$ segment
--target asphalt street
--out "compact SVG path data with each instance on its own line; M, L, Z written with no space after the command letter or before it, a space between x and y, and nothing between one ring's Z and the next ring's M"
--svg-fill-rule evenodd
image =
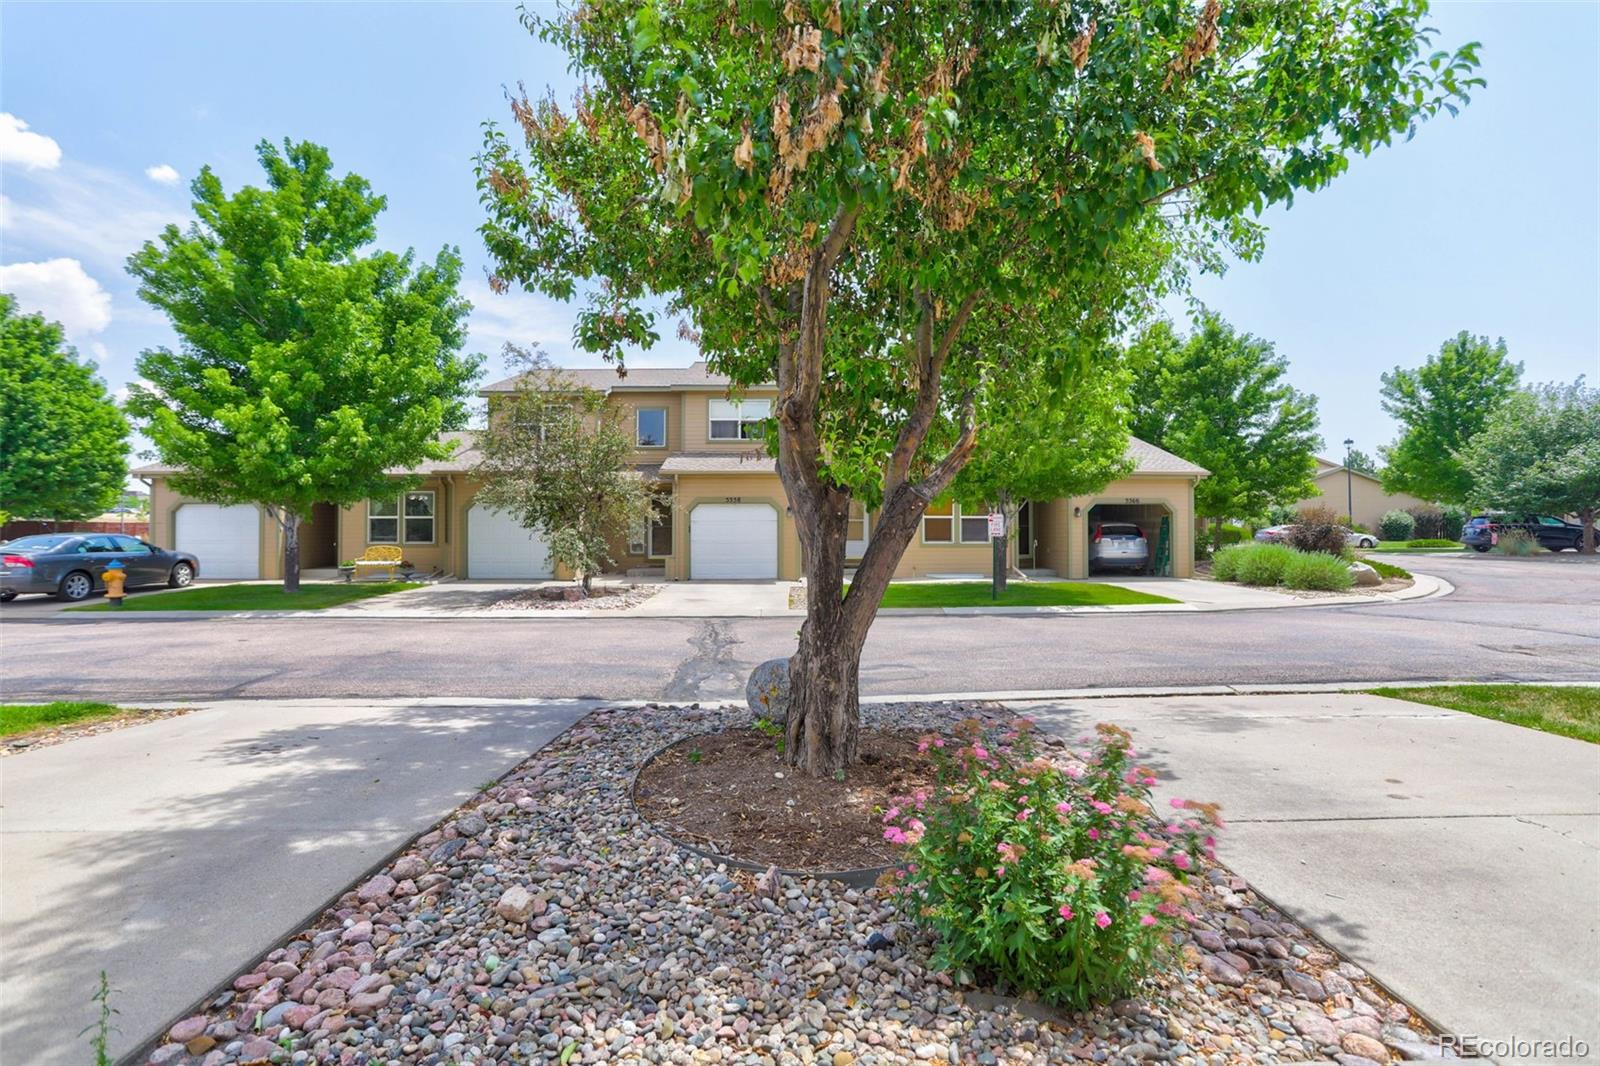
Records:
M1278 684L1404 680L1600 680L1600 560L1562 553L1524 560L1487 556L1385 557L1449 580L1457 590L1447 597L1398 603L1227 613L960 617L882 616L875 624L863 658L862 682L865 695L1262 683ZM792 618L705 619L589 618L507 624L499 620L163 619L158 615L70 617L38 610L19 600L0 613L1 693L9 698L214 699L261 697L400 697L433 695L524 698L590 697L689 700L736 697L752 665L793 651L797 624Z

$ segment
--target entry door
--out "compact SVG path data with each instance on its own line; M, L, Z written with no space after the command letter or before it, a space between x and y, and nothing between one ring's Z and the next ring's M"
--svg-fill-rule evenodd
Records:
M778 523L775 508L764 504L703 504L692 510L690 524L690 579L776 579L778 575Z
M1031 501L1024 501L1019 508L1017 522L1017 550L1019 563L1024 559L1032 561L1034 554L1034 540Z

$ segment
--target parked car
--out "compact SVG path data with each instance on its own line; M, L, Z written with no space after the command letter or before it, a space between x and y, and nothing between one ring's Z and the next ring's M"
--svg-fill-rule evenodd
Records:
M1540 545L1549 551L1580 550L1583 542L1583 526L1555 516L1543 515L1513 515L1501 512L1485 512L1470 517L1463 529L1461 543L1481 553L1489 551L1504 533L1515 530L1526 532L1533 536Z
M1293 528L1293 524L1281 524L1258 529L1254 535L1254 541L1262 543L1281 543L1287 539L1289 531Z
M1345 530L1345 542L1347 546L1359 548L1376 548L1379 539L1373 534L1359 532L1351 530Z
M1149 563L1149 549L1148 542L1141 528L1133 523L1106 522L1094 524L1089 552L1089 565L1091 569L1111 569L1144 570Z
M199 575L199 561L191 554L164 550L137 538L121 534L65 533L29 535L0 545L0 602L9 602L24 593L41 593L69 601L85 600L96 588L104 588L103 573L112 560L119 561L127 573L126 588L162 584L178 589L188 585Z

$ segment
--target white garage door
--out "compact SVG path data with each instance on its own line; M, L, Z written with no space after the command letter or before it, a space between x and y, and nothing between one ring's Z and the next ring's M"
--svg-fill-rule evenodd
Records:
M475 505L469 509L467 528L468 546L468 577L474 579L546 579L554 576L546 545L538 534L523 527L511 515L492 511L487 506Z
M260 551L261 512L253 505L228 505L192 503L180 506L175 513L175 549L195 555L199 563L199 576L204 579L258 579Z
M777 513L771 506L760 504L704 504L693 509L691 517L691 579L776 579L778 575Z

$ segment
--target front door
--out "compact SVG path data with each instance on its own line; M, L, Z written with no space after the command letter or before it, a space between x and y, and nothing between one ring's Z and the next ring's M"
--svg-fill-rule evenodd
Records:
M1019 567L1026 565L1032 567L1034 560L1034 539L1031 501L1024 501L1019 508L1017 520L1017 554Z

